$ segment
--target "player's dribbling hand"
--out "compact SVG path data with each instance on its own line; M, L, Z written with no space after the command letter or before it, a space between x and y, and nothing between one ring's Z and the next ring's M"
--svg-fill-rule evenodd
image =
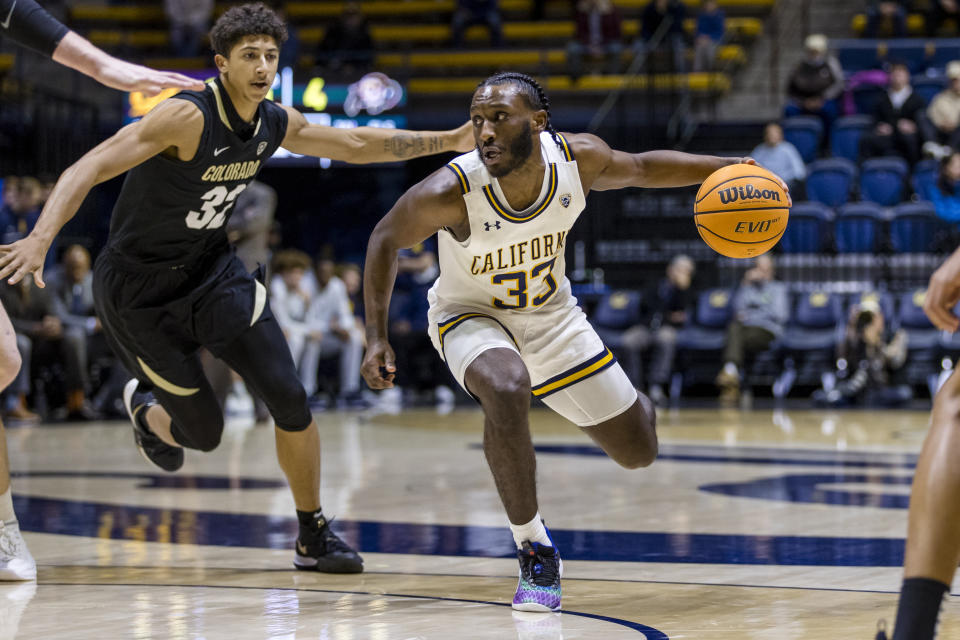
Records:
M792 208L792 199L788 185L784 180L775 174L774 174L786 195L787 199L787 206ZM755 159L751 157L744 157L739 160L738 164L758 165Z
M0 280L7 279L8 284L12 285L18 283L28 274L32 273L36 284L42 289L45 285L43 278L43 269L47 246L31 234L26 237L9 245L0 245Z
M394 351L386 340L373 340L368 347L361 368L361 373L370 388L376 390L388 388L392 388L396 370Z
M932 275L929 282L923 305L924 311L933 324L939 329L951 332L956 332L960 326L960 321L953 310L960 298L960 249L957 249Z

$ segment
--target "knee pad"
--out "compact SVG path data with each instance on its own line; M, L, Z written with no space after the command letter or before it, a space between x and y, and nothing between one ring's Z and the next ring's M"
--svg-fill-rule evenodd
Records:
M186 448L207 452L215 450L220 443L224 427L223 416L218 406L216 412L204 412L191 421L191 428L186 428L177 421L171 422L171 434L176 442Z
M298 382L294 384L278 385L274 388L267 390L263 399L276 423L277 428L286 431L296 432L306 430L313 421L305 391L302 385Z

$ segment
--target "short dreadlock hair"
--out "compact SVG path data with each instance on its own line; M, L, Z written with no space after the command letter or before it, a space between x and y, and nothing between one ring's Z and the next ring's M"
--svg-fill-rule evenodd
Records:
M274 38L279 48L288 38L287 28L277 13L262 3L258 2L234 6L229 9L218 18L212 28L209 35L212 47L215 53L227 57L234 46L246 36L264 35Z
M531 76L517 72L498 72L480 83L477 88L510 84L516 86L525 98L532 109L545 111L547 116L546 129L550 134L555 143L562 149L564 148L552 123L549 100L541 85Z

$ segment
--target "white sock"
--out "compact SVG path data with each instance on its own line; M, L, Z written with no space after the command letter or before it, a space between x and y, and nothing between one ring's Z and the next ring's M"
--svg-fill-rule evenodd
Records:
M6 492L0 495L0 521L10 522L16 519L13 507L12 498L12 491L9 487Z
M738 375L738 370L737 365L732 362L727 362L724 366L723 372L730 375Z
M533 519L528 523L521 525L510 524L510 528L515 542L518 549L520 549L524 541L537 542L552 547L553 545L548 535L544 524L538 511Z

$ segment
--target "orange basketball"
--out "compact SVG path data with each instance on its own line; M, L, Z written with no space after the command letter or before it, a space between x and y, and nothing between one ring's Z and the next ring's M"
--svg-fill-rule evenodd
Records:
M695 221L699 234L709 247L724 256L736 258L751 258L765 253L777 243L786 229L789 215L788 197L779 180L773 173L756 165L734 164L717 170L704 181L697 194L695 205Z

